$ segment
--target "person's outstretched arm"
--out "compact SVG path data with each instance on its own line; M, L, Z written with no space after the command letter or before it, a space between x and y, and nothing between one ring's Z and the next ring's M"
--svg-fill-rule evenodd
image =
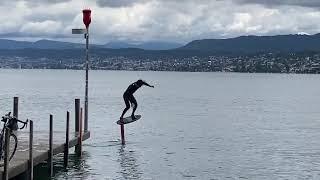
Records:
M146 86L154 88L154 86L152 85L150 85L144 81L143 80L143 85L147 85Z

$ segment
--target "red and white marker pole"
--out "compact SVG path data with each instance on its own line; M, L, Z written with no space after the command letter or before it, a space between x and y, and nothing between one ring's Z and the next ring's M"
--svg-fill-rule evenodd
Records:
M84 131L88 131L88 80L89 62L89 26L91 22L91 10L89 9L85 9L81 12L83 12L83 23L85 24L86 28L85 38L86 40L86 74L85 95L85 99L84 116Z

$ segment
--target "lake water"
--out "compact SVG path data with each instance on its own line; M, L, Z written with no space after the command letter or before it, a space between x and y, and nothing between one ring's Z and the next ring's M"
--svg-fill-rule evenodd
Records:
M79 159L72 155L69 170L65 171L61 168L63 161L61 156L55 158L55 179L179 179L250 179L254 180L287 179L320 179L320 75L263 74L213 73L155 72L95 71L91 71L89 79L89 127L92 137L84 143L83 159ZM83 105L84 87L84 71L57 70L0 70L0 113L3 114L12 110L12 98L17 95L20 99L19 118L24 119L29 118L34 120L35 128L42 130L48 130L49 113L54 115L54 129L64 131L66 111L70 110L74 119L74 98L80 98ZM139 104L137 114L141 114L142 118L136 122L125 126L126 138L126 145L122 146L120 140L120 128L116 123L124 107L122 94L129 84L140 78L155 85L155 88L142 87L135 94ZM35 179L47 179L39 173Z

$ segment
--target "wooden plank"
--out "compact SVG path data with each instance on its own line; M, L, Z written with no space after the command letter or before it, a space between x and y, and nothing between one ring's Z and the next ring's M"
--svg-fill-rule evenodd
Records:
M28 139L29 135L29 132L22 131L22 132L18 131L18 137L19 141L17 151L13 158L10 162L10 167L8 170L9 178L12 178L28 171L29 165L29 157L28 153L29 145ZM45 161L49 159L49 150L48 152L49 145L48 140L47 131L34 131L33 138L33 166L36 166ZM65 143L64 139L65 131L56 131L53 133L55 136L53 145L53 156L64 152L65 147ZM78 143L78 136L75 132L74 134L70 135L69 144L69 148L75 147ZM83 141L90 139L90 131L83 133ZM4 168L0 166L0 180L3 179L4 172Z

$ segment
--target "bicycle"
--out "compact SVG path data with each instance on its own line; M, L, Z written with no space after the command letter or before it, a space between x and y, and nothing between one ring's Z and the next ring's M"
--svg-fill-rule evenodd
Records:
M17 148L18 140L16 136L13 132L14 131L18 129L22 129L26 127L29 120L23 121L19 120L15 117L14 116L10 116L11 112L9 112L9 113L2 117L3 127L0 133L0 163L1 161L0 165L2 167L5 154L6 145L5 144L5 138L6 128L10 129L9 130L9 154L8 152L9 157L9 161L12 159L15 153ZM14 128L16 127L18 122L23 124L24 125L20 128L18 127Z

